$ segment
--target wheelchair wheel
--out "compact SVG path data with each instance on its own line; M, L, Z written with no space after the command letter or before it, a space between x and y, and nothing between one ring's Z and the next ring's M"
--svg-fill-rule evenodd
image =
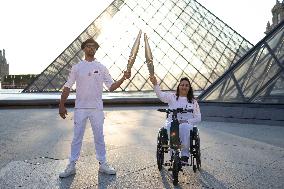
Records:
M193 133L191 129L190 132L190 154L193 154Z
M197 147L196 151L197 149L196 154L196 159L197 169L200 170L201 166L201 158L200 143L200 139L201 138L197 137L197 144L196 147Z
M196 172L197 168L197 160L195 155L193 153L191 156L191 164L194 172Z
M196 159L197 169L200 170L201 166L201 156L200 152L199 152Z
M190 152L192 155L192 162L193 170L195 173L197 169L200 170L201 164L201 159L200 144L200 140L198 131L196 127L195 126L191 132L190 130Z
M157 150L156 154L158 169L161 170L162 168L163 163L164 165L164 154L163 150L161 146L157 145Z
M197 168L197 166L195 165L193 165L193 171L196 172Z
M164 150L162 146L162 141L163 143L162 138L161 132L160 130L158 135L157 142L157 146L156 157L157 161L158 169L161 170L164 163Z
M180 160L181 159L177 156L174 157L173 166L172 172L173 176L173 184L174 186L178 185L178 176L180 169L181 164Z

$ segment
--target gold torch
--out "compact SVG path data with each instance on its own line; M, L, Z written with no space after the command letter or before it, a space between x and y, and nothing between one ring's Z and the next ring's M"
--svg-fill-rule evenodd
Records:
M145 56L148 69L150 76L154 76L154 71L153 58L150 47L148 41L148 39L146 33L144 33L145 50Z
M133 45L129 58L127 66L127 72L131 72L131 69L135 61L137 53L138 53L139 46L140 44L140 40L142 32L142 30L140 30L138 35Z

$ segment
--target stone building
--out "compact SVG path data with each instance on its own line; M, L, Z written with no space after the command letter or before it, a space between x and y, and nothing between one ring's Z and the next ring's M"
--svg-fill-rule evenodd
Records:
M0 52L0 82L5 75L9 75L9 64L7 62L5 55L5 51L3 48L3 52L1 49Z
M265 34L268 34L269 30L270 31L283 20L284 20L284 0L281 2L278 1L280 0L276 0L276 4L274 6L271 11L272 13L272 24L268 21L266 28Z

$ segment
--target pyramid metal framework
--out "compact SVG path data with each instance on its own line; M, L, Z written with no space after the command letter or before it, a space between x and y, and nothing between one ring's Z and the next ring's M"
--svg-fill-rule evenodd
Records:
M114 0L50 65L31 83L25 88L23 92L43 92L60 91L67 79L70 70L73 65L84 58L83 52L80 48L81 43L88 38L92 37L100 44L100 48L96 54L96 58L108 68L111 75L114 80L119 79L122 75L123 70L125 70L132 46L140 29L148 35L148 39L154 59L153 61L156 75L160 81L162 90L175 90L181 77L189 77L195 90L205 90L227 70L239 60L253 46L249 42L195 0ZM137 55L136 60L132 69L132 75L130 79L123 83L118 91L148 91L153 89L149 80L149 73L145 64L144 43L141 39L140 49Z
M284 20L265 37L234 65L226 71L226 73L207 89L204 93L199 96L200 100L204 101L225 102L257 103L269 103L284 104Z

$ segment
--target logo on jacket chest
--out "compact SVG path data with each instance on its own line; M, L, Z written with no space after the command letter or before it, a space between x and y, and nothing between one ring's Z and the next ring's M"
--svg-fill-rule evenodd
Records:
M92 76L94 74L98 74L100 72L97 70L93 70L93 71L88 73L88 76Z

